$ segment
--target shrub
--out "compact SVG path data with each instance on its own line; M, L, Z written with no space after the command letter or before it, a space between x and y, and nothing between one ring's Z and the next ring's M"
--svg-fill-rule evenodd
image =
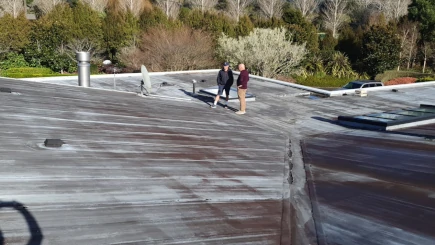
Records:
M7 77L12 78L30 78L45 77L49 77L66 76L74 76L70 74L58 74L60 73L52 74L39 74L35 73L31 74L17 73L9 73L8 72Z
M139 48L143 55L142 63L146 65L149 70L154 71L194 70L216 67L216 62L214 59L214 47L211 35L207 32L199 30L194 30L188 27L183 27L175 29L164 29L157 27L151 29L143 35L141 44Z
M266 77L275 77L281 74L286 74L296 71L307 53L305 45L300 45L292 42L292 34L287 35L287 31L283 28L267 29L262 29L256 28L248 36L236 38L231 38L224 34L218 39L218 53L222 59L228 60L231 63L243 63L248 67L250 67L253 74L260 75Z
M136 71L140 71L140 68L142 64L144 55L140 49L134 46L129 46L131 47L125 47L121 49L119 54L118 55L119 60L123 66L124 65L127 69L127 70Z
M341 87L343 86L350 81L354 80L357 78L352 79L346 78L339 78L327 75L325 76L310 76L304 77L300 76L296 77L296 83L302 85L314 87L325 87L323 88L330 87Z
M0 62L0 69L5 70L15 67L25 67L29 65L22 54L18 54L14 52L10 52L12 53L8 53L5 59L1 61Z
M408 84L415 83L417 80L417 78L409 77L403 77L399 78L396 78L388 81L384 83L385 86L394 85L404 84Z
M190 27L194 29L203 30L213 34L214 37L218 37L222 33L231 36L236 36L236 26L230 18L224 15L207 11L208 12L203 13L199 10L192 10L185 9L181 12L179 18L181 22ZM248 16L240 18L239 26L237 26L238 31L243 35L243 34L247 35L253 29L253 25ZM244 25L240 24L240 22L244 22Z
M435 81L435 77L426 76L428 77L423 77L418 79L416 82L416 83L423 82Z
M147 31L152 28L157 27L161 27L167 29L178 27L179 27L180 23L178 21L174 21L170 18L168 18L164 12L161 9L157 8L152 8L154 9L146 8L142 13L139 18L139 19L138 23L141 30Z
M90 68L91 75L92 74L99 74L99 69L98 65L94 64L91 63Z
M304 64L302 65L304 69L304 74L306 74L306 76L310 75L314 75L320 73L325 73L324 61L321 56L315 55L311 55L304 60Z
M385 73L379 74L375 77L375 80L380 81L384 83L388 81L392 80L396 78L403 77L413 77L418 79L421 78L430 76L431 74L426 73L422 73L413 71L404 71L391 70L387 71L383 72Z
M332 56L327 63L326 68L327 72L331 75L335 77L342 78L346 78L355 77L357 76L356 72L353 71L350 63L347 56L342 53L338 51L337 51L332 54Z
M42 68L26 67L23 67L19 68L12 68L8 69L5 71L3 71L1 75L6 77L17 78L23 78L40 77L44 77L61 76L61 74L53 72L51 69L47 68Z
M54 73L51 69L47 68L43 68L27 67L21 67L19 68L11 68L6 71L6 72L13 73L26 73L31 74L29 73L42 74L54 74Z

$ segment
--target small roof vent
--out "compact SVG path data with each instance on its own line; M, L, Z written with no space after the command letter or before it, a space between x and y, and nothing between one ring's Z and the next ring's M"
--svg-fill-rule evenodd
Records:
M65 142L60 139L47 139L44 141L44 145L47 147L58 147L56 148L62 147L62 146Z
M1 87L0 90L0 92L8 93L12 93L12 92L11 88L9 88Z

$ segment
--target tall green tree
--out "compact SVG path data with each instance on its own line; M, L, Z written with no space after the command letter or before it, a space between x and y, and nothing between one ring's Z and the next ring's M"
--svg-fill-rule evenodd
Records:
M40 67L47 67L55 71L63 73L64 71L73 72L76 70L76 65L74 61L69 58L65 52L63 52L69 39L65 39L64 27L56 23L46 24L48 23L37 23L34 27L30 38L32 43L26 47L24 55L31 66Z
M299 44L305 43L308 50L312 53L317 52L319 48L317 29L312 23L308 21L303 17L301 12L291 7L287 6L283 12L282 20L286 23L289 31L294 34L292 39Z
M394 31L394 28L387 26L373 26L368 30L366 31L362 40L362 55L363 71L373 77L377 74L381 73L387 70L393 69L397 67L399 60L399 55L401 48L400 44L400 40Z
M128 45L128 42L130 38L127 33L128 25L126 18L126 13L122 9L119 0L109 0L105 11L106 15L103 22L102 26L103 34L103 44L105 49L107 53L111 55L111 59L115 59L117 53L120 48Z
M270 28L268 29L280 28L286 26L287 23L282 19L273 17L274 18L267 19L259 17L255 17L257 18L253 18L253 22L255 27L258 28L263 28L265 29Z
M37 21L36 24L44 28L49 28L54 26L59 27L56 32L59 36L55 37L60 41L66 43L72 38L75 31L74 24L74 15L72 9L69 4L65 3L61 3L56 5L52 10ZM44 33L40 33L40 38L44 38Z
M126 41L127 45L133 46L137 46L137 43L139 38L140 32L139 20L129 9L125 14L126 23L125 30L126 35L127 39Z
M325 67L328 67L330 61L334 59L334 55L338 54L337 53L336 48L338 41L338 40L334 38L331 30L327 30L325 33L319 36L319 52L315 53L315 55L319 55L321 58L325 63Z
M186 25L195 29L198 29L206 31L211 32L216 38L223 33L232 37L236 36L236 30L235 32L236 23L230 19L226 16L217 14L217 13L208 12L203 13L199 10L194 10L182 9L179 19L182 23ZM246 31L249 27L245 26L240 26L240 31ZM249 23L245 23L248 25L249 26ZM246 18L245 16L241 18Z
M413 1L409 8L409 19L420 22L419 28L421 32L422 39L425 41L435 41L435 0L413 0Z
M254 29L254 25L249 17L249 16L245 16L247 15L241 17L239 22L235 28L235 32L236 36L246 36L250 34L253 30Z
M54 71L62 72L74 72L77 66L75 61L70 58L64 51L67 45L73 37L74 29L74 23L73 12L71 8L68 4L58 4L52 11L36 21L32 28L32 31L30 35L30 43L26 46L24 54L27 61L31 66L42 66L50 68Z
M145 9L141 14L138 21L140 29L146 31L154 27L158 26L168 28L172 26L173 26L173 21L170 19L168 19L164 12L159 8L156 8L152 9ZM183 8L180 12L180 16L184 16L179 18L185 18L188 13L187 11L190 11Z
M362 40L364 36L364 30L360 27L359 27L355 30L350 26L349 25L344 27L341 31L336 48L338 50L346 55L354 66L355 69L356 67L356 63L361 57Z
M29 43L29 34L32 26L29 20L22 14L15 18L9 14L5 14L4 16L0 18L0 50L7 51L21 52L24 47Z
M330 53L334 52L336 47L338 43L338 40L333 37L332 31L328 30L327 30L324 35L320 36L319 37L319 49L320 49L322 53Z
M77 39L87 39L94 45L98 47L102 45L103 40L103 36L102 25L103 19L98 12L94 11L89 5L80 1L74 4L72 9L73 17L72 29L71 30L72 38Z

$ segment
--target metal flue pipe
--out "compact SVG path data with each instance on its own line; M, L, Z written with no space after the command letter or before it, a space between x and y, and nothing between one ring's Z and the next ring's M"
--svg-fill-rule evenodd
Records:
M193 94L197 93L196 92L196 85L197 81L194 79L192 80L193 88Z
M88 52L78 52L76 53L76 57L78 64L78 85L84 87L90 87L90 53Z

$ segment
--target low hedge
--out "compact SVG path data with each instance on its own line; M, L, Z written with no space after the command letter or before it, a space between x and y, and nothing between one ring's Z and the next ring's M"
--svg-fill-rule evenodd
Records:
M8 73L4 75L3 76L11 78L30 78L47 77L65 76L74 76L74 74L40 74L34 73L30 74L20 73ZM76 74L75 76L77 76Z
M435 81L435 77L426 76L426 77L419 78L416 82L418 83L419 82L426 82Z
M2 72L1 73L2 76L13 78L24 78L43 77L64 76L69 76L69 73L68 75L62 74L57 73L48 68L25 67L20 67L22 68L11 68L6 70Z
M296 83L302 85L314 87L320 87L324 88L331 87L329 88L336 87L341 87L348 83L348 82L358 79L356 78L339 78L327 75L326 76L320 77L316 76L300 77L296 77Z
M29 67L22 67L18 68L10 68L5 71L7 73L15 73L36 74L54 74L55 72L48 68L47 68Z

